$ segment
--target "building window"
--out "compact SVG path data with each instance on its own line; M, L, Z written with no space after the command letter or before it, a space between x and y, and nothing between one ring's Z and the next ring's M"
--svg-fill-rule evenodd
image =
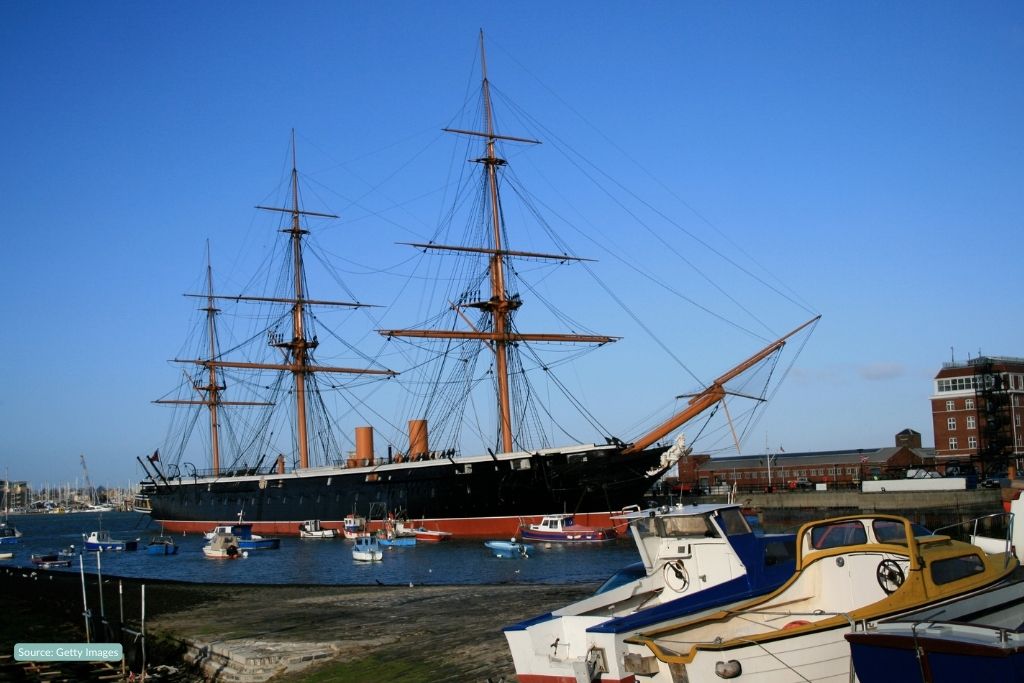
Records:
M976 416L967 416L966 421L966 425L969 430L973 430L976 429Z
M947 429L951 431L956 431L957 427L956 417L947 418Z
M948 441L950 450L956 450L958 447L958 442L957 437L949 437Z
M951 411L955 410L955 401L953 400L947 400L945 403L946 409L947 411Z
M967 443L969 449L977 449L977 437L969 436Z
M1014 415L1014 424L1017 428L1021 426L1021 415L1022 414L1018 413Z
M969 410L973 410L975 408L975 404L974 399L965 399L965 409Z
M961 377L937 380L937 388L939 393L973 390L976 388L975 378L972 376L967 377Z

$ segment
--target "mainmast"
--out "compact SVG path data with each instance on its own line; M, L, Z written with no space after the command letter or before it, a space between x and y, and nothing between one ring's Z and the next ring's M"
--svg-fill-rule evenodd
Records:
M313 363L312 352L318 345L316 338L308 339L305 324L308 305L321 305L357 308L369 306L361 303L314 300L306 298L302 238L310 232L301 226L302 217L312 217L338 219L336 215L302 210L299 200L295 138L293 130L292 135L291 206L287 208L257 206L258 209L286 213L291 216L290 225L279 231L289 235L292 271L292 297L224 296L212 295L212 289L207 295L211 310L213 299L228 299L239 301L283 303L291 305L292 339L272 339L270 344L282 351L283 363L260 363L219 360L212 346L209 360L186 361L206 367L211 375L208 402L211 406L211 424L216 427L216 404L214 400L222 388L216 385L216 368L233 368L286 371L291 373L295 390L296 444L300 468L309 468L309 431L307 378L318 372L394 376L396 372L389 370L320 366ZM270 405L255 403L229 403L218 401L219 405ZM219 456L214 455L214 474L217 474Z
M484 109L483 132L444 128L446 132L482 137L485 141L485 155L472 161L483 164L487 179L488 196L491 212L491 237L493 248L466 247L415 243L410 245L418 248L489 254L488 266L491 294L489 300L463 304L490 313L493 323L491 331L411 330L378 330L382 335L442 339L470 339L488 342L494 353L497 385L497 409L502 452L514 451L514 434L512 425L508 357L509 346L522 341L557 342L584 342L602 344L615 341L616 337L595 335L551 334L524 334L513 331L512 316L522 303L518 296L510 297L505 282L505 259L514 256L563 261L583 260L572 256L509 251L503 247L498 169L508 162L496 155L496 141L501 140L539 145L537 140L500 135L495 132L487 73L483 30L480 35L482 90Z

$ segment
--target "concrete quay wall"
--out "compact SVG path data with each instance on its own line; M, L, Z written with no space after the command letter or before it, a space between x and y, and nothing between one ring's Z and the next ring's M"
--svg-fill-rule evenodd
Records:
M740 494L738 501L746 507L759 510L802 509L820 509L822 518L831 515L830 510L838 514L846 514L851 510L899 514L910 511L959 510L966 514L976 512L975 516L1003 512L1002 497L999 489L968 490L908 492L890 491L874 493L865 493L858 491L820 491Z

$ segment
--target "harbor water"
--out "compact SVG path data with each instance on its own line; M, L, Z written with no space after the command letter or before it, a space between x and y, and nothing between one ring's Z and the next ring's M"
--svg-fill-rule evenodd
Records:
M478 540L450 540L438 543L419 543L414 546L385 548L383 561L370 563L353 561L352 541L341 538L323 540L282 537L280 549L250 551L247 558L231 561L207 559L201 549L206 542L201 535L178 535L174 537L179 549L175 556L146 555L145 544L161 530L148 516L133 512L11 515L9 522L24 533L20 543L2 547L15 553L15 558L0 562L0 567L32 567L32 553L54 553L71 545L81 549L84 535L101 528L110 531L111 537L124 540L139 539L138 551L106 551L99 555L103 575L204 583L302 584L347 585L402 585L497 584L512 583L555 584L601 582L625 565L640 559L632 538L625 536L612 542L566 546L562 544L533 544L534 551L526 559L498 559ZM97 552L84 553L85 571L93 575L97 569ZM53 571L79 572L77 556L70 567Z

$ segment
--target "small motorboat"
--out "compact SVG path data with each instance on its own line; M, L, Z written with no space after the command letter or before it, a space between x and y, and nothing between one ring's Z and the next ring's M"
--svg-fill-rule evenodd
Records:
M566 543L605 542L615 540L617 535L613 528L597 528L577 524L574 515L570 514L544 515L540 523L520 526L520 536L525 540Z
M626 675L655 676L654 680L712 681L721 678L770 681L855 680L850 645L844 636L865 624L928 608L1006 581L1020 565L1015 557L987 554L979 547L929 532L921 535L908 519L891 515L865 513L804 524L797 535L795 574L782 586L767 595L711 613L705 613L626 638L629 649L622 659Z
M340 535L338 529L327 529L322 527L320 520L307 520L299 524L299 534L301 538L326 539L338 537Z
M242 522L242 514L240 511L238 523L228 525L218 525L212 531L205 534L206 540L212 540L219 535L231 535L236 537L240 550L259 550L278 549L280 545L280 539L260 536L252 532L253 524Z
M514 537L507 541L501 541L497 540L487 541L483 544L492 551L497 558L528 558L533 549L531 545L518 542Z
M138 540L124 540L112 538L108 530L101 529L92 532L86 537L84 545L85 550L93 552L98 551L133 551L137 550Z
M370 562L382 560L383 554L380 545L375 536L366 534L355 538L355 542L352 552L354 560Z
M240 547L238 538L232 534L228 533L223 533L215 535L207 545L203 546L203 550L204 556L213 559L237 559L240 557L247 557L248 553Z
M417 541L428 542L439 542L447 540L452 536L452 532L447 532L436 530L429 530L422 526L414 529L414 537Z
M146 554L151 555L173 555L177 553L178 547L173 539L168 536L153 536L146 547Z
M378 541L380 545L388 547L402 547L415 546L417 543L415 536L402 536L386 535L378 538Z
M0 544L12 544L19 543L22 536L22 532L10 525L6 522L0 522Z
M575 671L594 667L592 652L601 651L605 662L604 680L632 680L624 670L625 639L642 630L672 623L683 617L769 593L792 576L795 566L795 534L763 534L753 531L739 505L734 503L668 506L629 511L615 517L626 522L628 533L635 543L640 559L615 572L593 595L504 629L518 679L550 683L574 680Z
M62 553L43 553L39 554L31 554L31 562L38 567L44 569L48 569L60 567L69 567L71 563L71 559Z

